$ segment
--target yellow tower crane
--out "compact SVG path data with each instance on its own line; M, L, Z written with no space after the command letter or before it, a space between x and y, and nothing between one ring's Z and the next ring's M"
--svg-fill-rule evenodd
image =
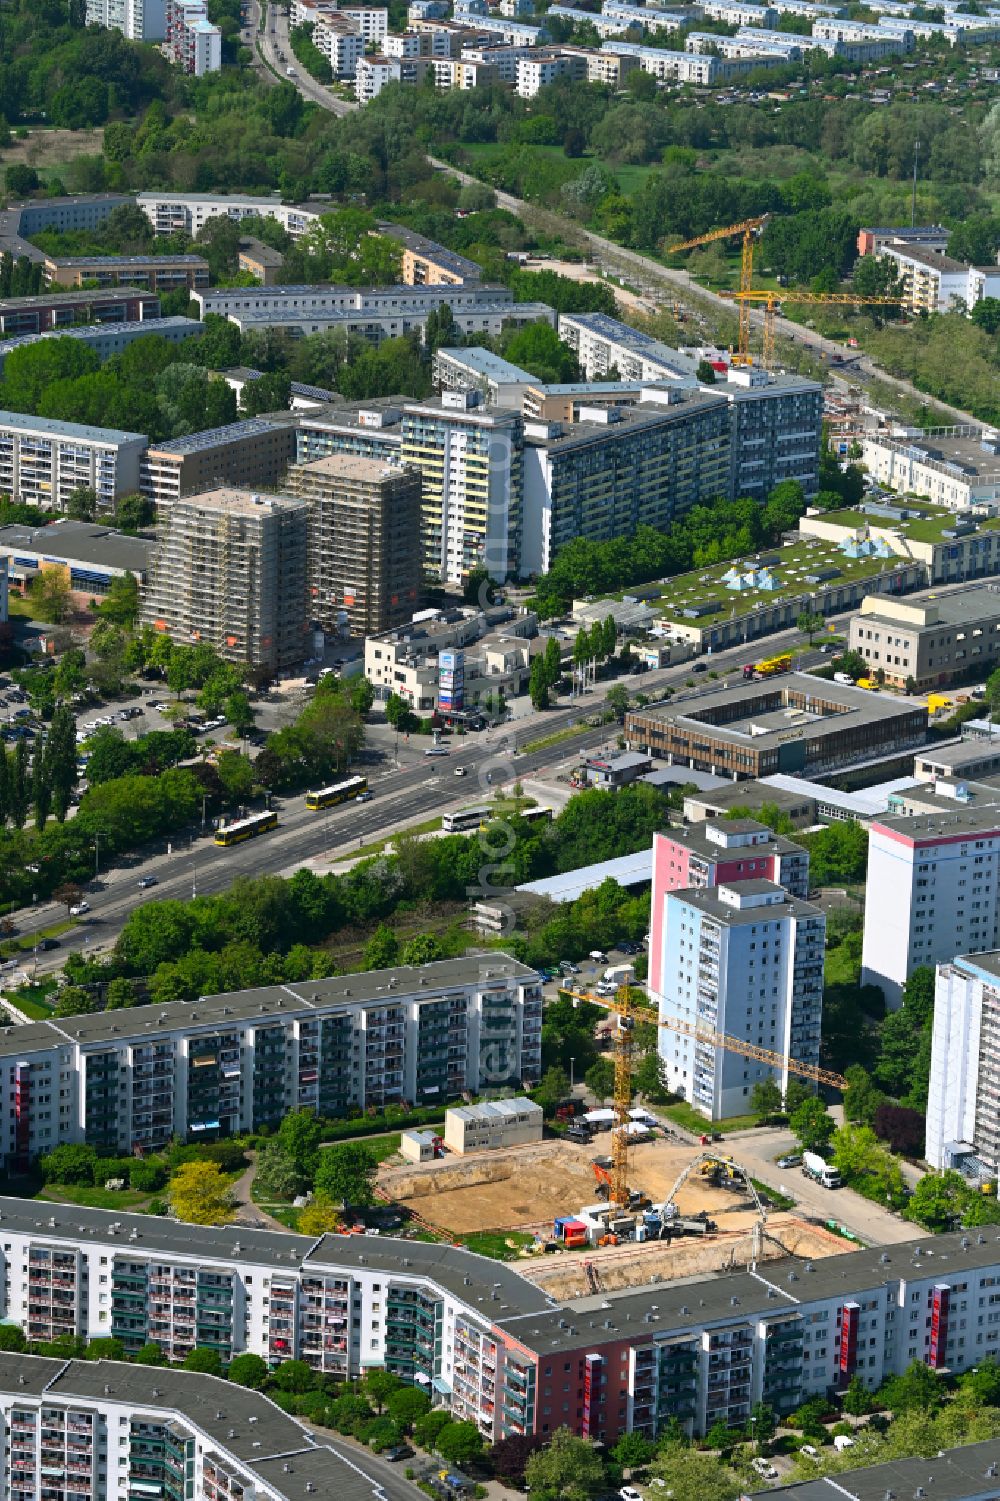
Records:
M768 214L728 226L668 247L668 253L673 254L735 236L742 236L742 248L739 295L744 297L752 292L753 257L757 239L767 220ZM740 366L749 366L753 363L749 348L750 330L750 303L740 301L738 315L739 322L737 350L732 357L732 364Z
M748 321L752 305L763 305L764 312L762 350L762 364L765 369L771 369L774 355L775 321L779 304L784 302L798 304L836 306L900 306L901 297L866 297L845 293L815 293L779 290L742 288L739 292L721 294L739 304L741 325L745 313Z
M653 1009L636 1005L630 985L622 985L612 1001L589 991L566 992L574 998L588 1001L616 1014L617 1023L614 1035L615 1090L614 1099L615 1124L612 1131L610 1200L627 1210L630 1202L628 1155L628 1127L630 1120L633 1036L636 1020L648 1021L710 1047L734 1053L844 1092L849 1082L837 1073L705 1026L673 1017L662 1017ZM665 998L647 987L648 996L655 1002Z

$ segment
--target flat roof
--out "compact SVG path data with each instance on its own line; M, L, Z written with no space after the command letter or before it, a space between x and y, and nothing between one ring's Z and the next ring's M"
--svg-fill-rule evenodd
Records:
M873 786L848 792L784 773L777 773L760 779L763 787L807 798L842 809L855 817L868 819L878 817L886 812L892 794L928 785L910 777L895 778Z
M142 1043L180 1030L216 1029L252 1019L266 1020L339 1004L347 1011L364 1002L432 996L435 990L506 979L534 980L538 972L503 953L493 952L414 966L401 965L394 968L201 997L195 1002L174 1002L71 1017L0 1028L0 1056L9 1056L68 1043L83 1047L134 1040Z
M910 844L938 842L945 839L980 833L992 833L1000 831L1000 806L994 803L978 806L968 806L949 800L943 803L940 812L910 815L879 817L875 827L889 832L902 842Z
M886 1496L903 1497L926 1495L937 1501L975 1501L1000 1495L997 1469L1000 1464L1000 1439L992 1439L939 1452L932 1458L917 1457L897 1459L875 1466L838 1472L835 1476L821 1477L800 1483L768 1489L760 1494L783 1497L783 1501L843 1501L845 1495L855 1501L883 1501Z
M97 289L74 289L29 296L0 299L0 315L22 310L42 309L54 306L68 306L101 302L118 302L132 298L158 299L158 294L147 289L124 286Z
M752 818L711 820L674 828L664 829L658 837L714 860L737 858L745 851L755 857L759 853L801 853L804 847L782 835L776 834L765 825ZM734 835L742 833L767 834L767 840L754 844L727 844L719 837L720 831ZM678 768L682 775L685 768Z
M208 269L208 262L198 255L187 253L179 253L171 255L106 255L62 257L50 255L46 257L48 263L60 267L71 268L89 266L101 266L114 267L123 266L152 267L182 265L198 268Z
M743 926L780 917L792 916L804 918L821 916L821 910L813 904L790 895L773 882L762 879L750 879L730 883L723 886L709 889L687 888L670 893L671 898L676 898L697 909L706 916L728 927ZM747 897L771 897L780 893L783 900L748 904ZM729 891L734 893L743 905L724 900L721 893Z
M697 362L661 341L627 325L604 312L560 314L560 325L565 320L647 359L658 362L676 373L696 377L697 371Z
M537 379L532 374L504 359L490 350L476 346L466 348L439 348L436 352L437 356L446 360L452 364L464 367L480 377L508 383L537 384Z
M61 338L71 338L86 342L112 339L117 335L164 337L168 331L176 331L186 337L201 337L205 327L200 321L179 315L162 318L79 325L11 336L0 340L0 360L16 349L44 341Z
M274 514L290 510L302 510L306 502L296 497L260 493L251 489L220 487L216 489L184 495L171 504L171 511L176 512L179 507L196 508L205 511L222 512L228 515L252 516L264 514Z
M733 745L762 747L784 742L791 738L816 740L847 727L912 716L924 706L876 692L845 685L794 672L764 681L721 685L684 702L667 702L629 711L626 723L641 724L652 722L673 723L689 732L699 732Z
M529 419L525 434L525 445L544 448L559 452L596 443L603 446L615 439L682 420L695 408L722 408L726 405L724 395L706 390L672 387L669 402L641 401L634 404L613 407L611 420L605 421L584 419L575 421L554 437L537 434L529 430L532 420L544 422L544 419Z
M13 524L0 527L0 550L8 550L12 553L31 551L47 557L54 556L91 565L116 567L139 573L146 572L154 544L149 540L129 536L99 524L74 521L61 518L47 525L36 527Z
M287 1501L329 1501L335 1497L340 1501L386 1501L387 1492L382 1481L367 1474L364 1469L365 1454L353 1451L342 1453L332 1442L306 1448L289 1455L276 1454L264 1459L251 1460L250 1468L264 1483Z
M42 434L66 439L96 442L110 445L137 442L147 443L146 434L104 428L0 410L0 429Z
M329 475L334 478L376 484L385 479L398 479L414 471L404 469L383 459L376 459L350 453L335 453L292 466L294 471L308 474Z
M488 1125L495 1123L509 1123L524 1114L540 1116L543 1109L528 1097L524 1096L485 1102L479 1104L449 1108L446 1112L446 1122L449 1117L457 1119L469 1124Z
M525 883L515 888L518 893L544 897L559 903L571 902L586 891L596 889L606 879L615 880L620 886L627 887L652 883L652 850L648 849L634 854L600 862L558 875Z
M906 243L897 245L889 244L883 247L883 253L893 253L903 259L907 259L931 269L944 273L961 273L969 271L968 264L921 244Z
M943 625L975 624L1000 614L1000 586L986 583L970 585L956 592L944 593L935 591L905 600L881 596L870 596L865 599L877 604L877 608L861 611L858 620L882 622L904 630L938 630ZM922 624L907 618L907 611L924 610L932 613L933 618Z
M188 455L218 446L240 442L275 431L294 423L294 416L289 414L288 422L275 418L255 417L216 428L150 445L149 453L151 457L163 454Z

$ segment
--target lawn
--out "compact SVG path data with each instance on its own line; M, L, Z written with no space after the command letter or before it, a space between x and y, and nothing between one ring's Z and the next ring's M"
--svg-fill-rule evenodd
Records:
M64 1184L48 1183L35 1197L39 1200L70 1204L78 1206L113 1211L118 1209L134 1211L147 1204L152 1197L150 1193L128 1189L110 1190L100 1187L75 1184Z
M529 1233L513 1232L484 1232L472 1234L461 1238L461 1244L469 1250L478 1254L500 1260L509 1260L517 1258L519 1250L532 1244L535 1238Z
M724 1120L710 1122L688 1103L684 1101L661 1108L659 1112L675 1124L698 1135L719 1131L724 1133L750 1129L758 1126L758 1117L752 1114L737 1116Z
M577 724L560 730L519 747L522 753L531 753L547 748L578 736L593 727L584 724Z
M348 849L348 853L343 857L354 860L379 856L383 854L387 845L391 846L394 835L387 835L368 845L361 846L356 850ZM441 818L438 816L413 825L408 825L398 832L408 835L421 835L438 831L441 827Z
M54 1006L51 998L57 987L57 983L54 977L49 977L10 992L8 999L24 1014L36 1020L47 1020L52 1017Z

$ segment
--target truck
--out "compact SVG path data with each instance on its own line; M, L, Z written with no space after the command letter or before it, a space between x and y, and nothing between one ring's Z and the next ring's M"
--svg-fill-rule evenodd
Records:
M819 1155L811 1152L804 1152L801 1173L829 1189L835 1189L842 1186L842 1180L837 1169L829 1164Z
M835 672L833 680L838 683L847 686L853 686L855 680L847 672Z
M634 965L628 962L625 962L606 967L602 980L615 986L630 985L635 982L635 974Z

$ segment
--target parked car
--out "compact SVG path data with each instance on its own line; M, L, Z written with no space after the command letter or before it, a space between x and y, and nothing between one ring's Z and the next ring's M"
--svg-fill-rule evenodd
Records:
M86 900L82 900L70 907L70 916L81 916L87 913L91 910L90 905Z
M381 1458L393 1463L413 1457L415 1453L414 1449L406 1443L402 1443L390 1447L382 1451Z
M778 1478L778 1473L774 1466L765 1458L759 1456L753 1458L751 1462L751 1466L758 1475L765 1479L771 1480Z
M814 1461L818 1462L821 1457L818 1448L811 1444L803 1444L799 1452L805 1455Z
M618 1495L621 1501L643 1501L642 1493L635 1487L630 1485L623 1485L619 1490Z
M802 1163L802 1155L798 1153L789 1153L777 1159L777 1165L779 1168L786 1169L798 1166Z

